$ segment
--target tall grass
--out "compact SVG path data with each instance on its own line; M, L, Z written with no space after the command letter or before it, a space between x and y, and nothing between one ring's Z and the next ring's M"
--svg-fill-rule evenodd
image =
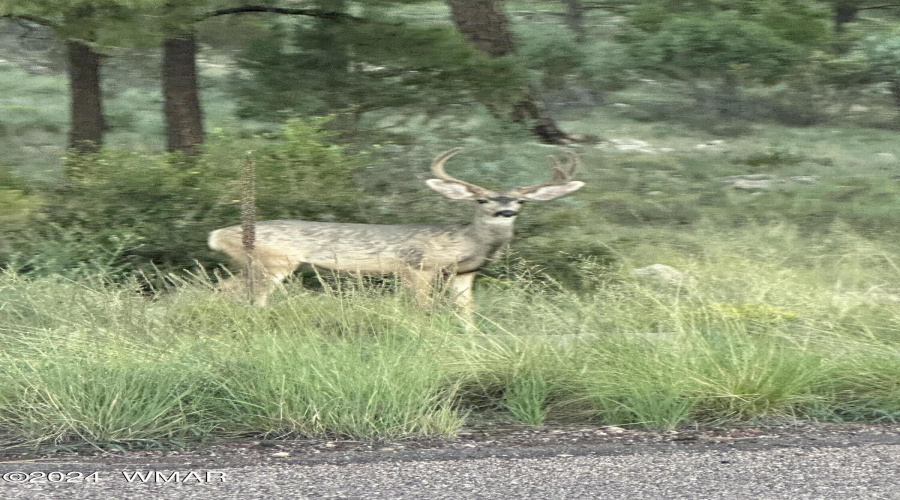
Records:
M666 428L687 424L725 424L758 419L900 420L900 299L896 294L896 253L887 245L835 231L818 245L787 226L757 226L717 233L660 233L620 248L622 267L616 270L586 262L581 273L595 285L576 294L540 276L518 271L518 281L482 280L476 293L480 317L475 329L465 329L447 306L423 312L387 288L363 287L351 280L322 292L306 291L294 283L275 295L273 307L258 310L233 297L217 295L201 278L151 299L137 294L135 284L24 277L9 273L0 276L0 424L6 444L86 442L130 445L239 435L345 437L366 439L453 435L471 414L489 414L531 424L560 421ZM681 286L634 279L628 269L655 262L669 263L690 274L693 280Z

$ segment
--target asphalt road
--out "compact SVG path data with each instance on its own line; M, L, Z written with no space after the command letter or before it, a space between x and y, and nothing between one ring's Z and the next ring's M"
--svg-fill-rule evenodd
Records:
M5 484L0 485L0 498L214 498L218 500L270 498L513 499L705 499L808 499L900 499L900 432L857 428L851 432L812 431L716 436L683 434L646 439L624 432L592 438L548 439L548 434L535 433L511 438L461 440L454 445L417 448L407 446L344 450L332 443L319 444L339 451L321 452L307 446L239 445L191 454L136 455L10 459L0 463Z

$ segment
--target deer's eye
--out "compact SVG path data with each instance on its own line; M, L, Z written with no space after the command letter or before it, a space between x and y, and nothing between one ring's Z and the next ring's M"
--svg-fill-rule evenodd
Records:
M488 203L488 200L484 199L476 199L477 203L481 204L485 204Z

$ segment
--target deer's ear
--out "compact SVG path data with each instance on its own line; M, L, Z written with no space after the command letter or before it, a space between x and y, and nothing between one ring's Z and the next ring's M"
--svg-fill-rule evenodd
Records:
M579 181L573 181L561 184L545 186L538 188L532 192L524 194L522 197L528 200L541 201L547 201L562 197L570 194L584 186L586 183Z
M429 179L425 181L429 187L446 197L452 199L473 199L477 197L477 193L473 192L468 186L459 183L438 179Z

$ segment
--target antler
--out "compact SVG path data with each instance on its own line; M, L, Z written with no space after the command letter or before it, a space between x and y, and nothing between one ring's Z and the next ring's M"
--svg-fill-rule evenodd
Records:
M464 149L458 147L445 152L435 158L431 166L431 172L436 178L464 185L476 190L483 191L485 190L479 186L460 180L449 175L445 172L444 167L445 163L451 158L463 150Z
M566 152L567 159L563 162L557 157L549 154L548 158L551 164L551 180L542 184L530 186L519 187L518 190L523 193L527 193L535 191L543 187L560 184L571 181L581 163L580 155L570 152Z

